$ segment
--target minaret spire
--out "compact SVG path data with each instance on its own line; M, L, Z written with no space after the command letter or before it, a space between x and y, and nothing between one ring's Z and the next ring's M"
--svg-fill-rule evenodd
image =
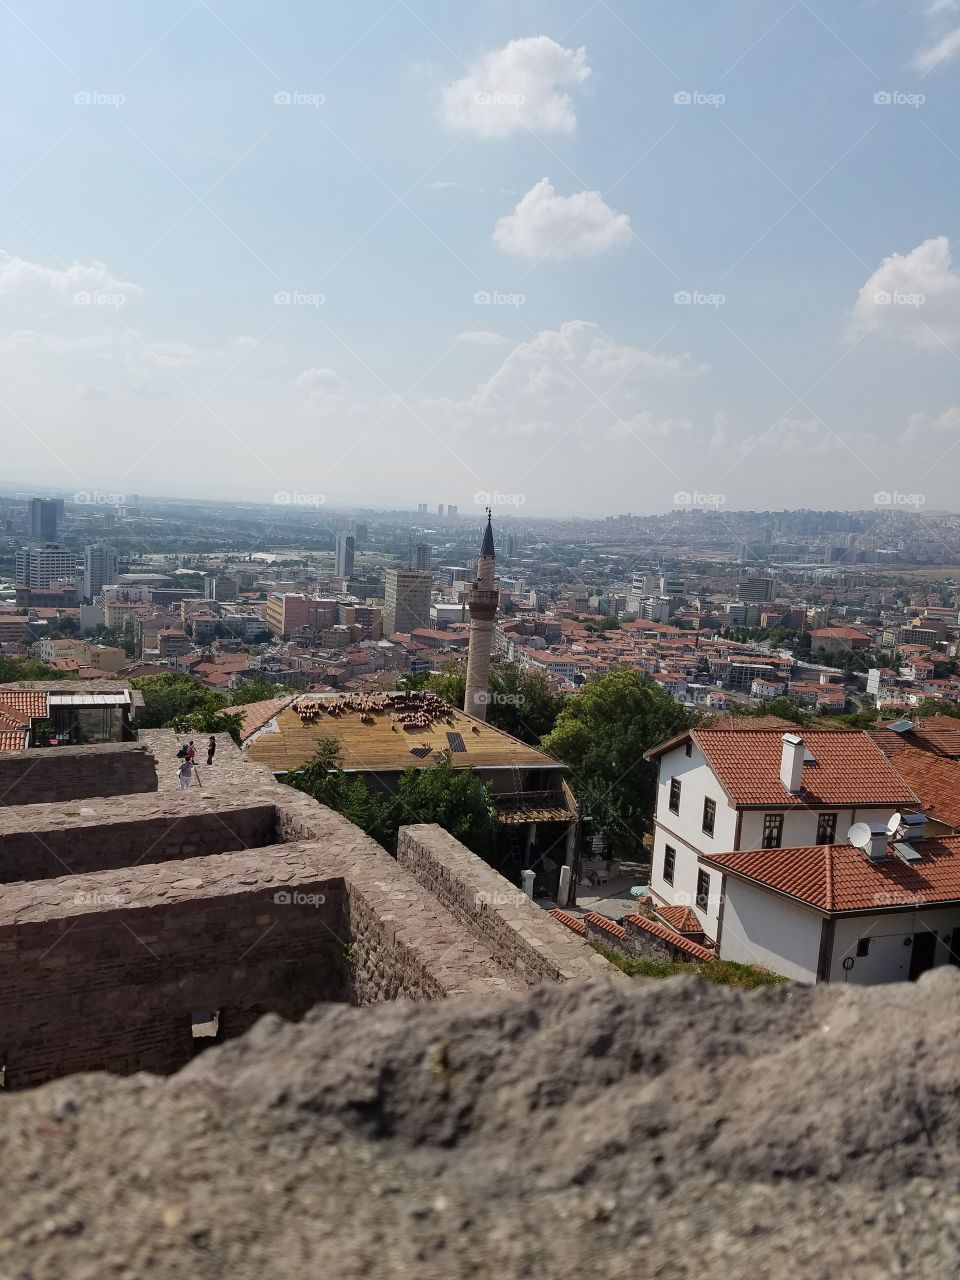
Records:
M485 720L489 698L488 684L498 600L498 593L495 581L495 547L492 526L492 511L487 507L487 521L478 558L477 573L468 597L468 606L471 618L464 710L480 720Z

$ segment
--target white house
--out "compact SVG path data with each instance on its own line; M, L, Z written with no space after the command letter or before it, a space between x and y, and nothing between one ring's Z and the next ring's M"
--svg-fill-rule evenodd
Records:
M691 907L701 921L706 938L717 940L720 927L723 876L714 860L718 855L741 851L830 846L843 839L855 821L883 827L894 812L921 808L917 796L868 734L849 730L805 730L802 736L783 722L777 727L700 727L681 734L647 753L659 766L650 891L656 904Z
M874 984L913 979L936 965L960 962L960 835L890 842L885 830L879 830L866 850L849 844L742 851L704 859L704 865L721 876L721 904L717 939L719 958L761 965L796 980Z

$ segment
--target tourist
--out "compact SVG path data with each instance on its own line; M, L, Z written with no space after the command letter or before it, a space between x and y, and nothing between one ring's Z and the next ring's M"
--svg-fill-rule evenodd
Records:
M211 735L209 739L207 751L207 765L209 768L213 764L216 751L216 741L215 737Z
M181 790L189 789L192 779L193 766L192 761L188 758L184 758L178 770L178 776Z

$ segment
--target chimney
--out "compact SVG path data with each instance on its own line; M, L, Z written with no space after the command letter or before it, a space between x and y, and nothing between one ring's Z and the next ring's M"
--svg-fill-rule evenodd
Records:
M886 861L888 857L888 842L890 838L886 825L871 825L871 840L866 850L868 862L875 863Z
M780 779L785 788L792 794L797 794L802 788L802 775L805 747L802 737L795 733L785 733L782 738L782 751L780 771Z

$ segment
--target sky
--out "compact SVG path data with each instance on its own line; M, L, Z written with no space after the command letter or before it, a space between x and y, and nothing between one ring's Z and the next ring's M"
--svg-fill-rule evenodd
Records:
M682 506L864 508L887 504L956 510L960 439L960 116L960 0L476 0L229 1L2 0L4 157L0 179L0 420L5 478L94 495L159 494L318 505L494 507L518 515L645 514Z

